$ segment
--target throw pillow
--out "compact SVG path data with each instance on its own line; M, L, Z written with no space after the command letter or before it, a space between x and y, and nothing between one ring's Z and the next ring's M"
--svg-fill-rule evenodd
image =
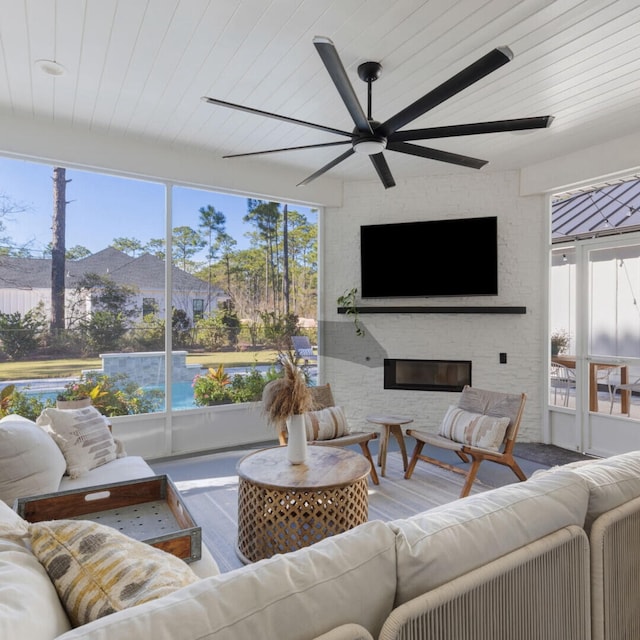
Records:
M68 475L72 478L76 478L95 468L124 455L118 455L118 448L109 429L109 424L106 418L93 406L72 410L63 410L51 408L45 409L37 419L37 424L50 434L53 438L65 457Z
M349 430L345 414L341 407L332 406L316 411L308 412L304 415L306 432L308 441L327 440L342 436L348 434Z
M17 498L54 492L58 491L61 479L65 471L66 463L62 454L52 439L30 420L16 415L10 415L0 419L0 499L11 506Z
M33 552L47 572L74 628L109 614L162 597L199 580L187 564L175 556L139 541L135 540L108 526L84 520L56 520L44 522L17 524L12 536L28 538Z
M466 411L455 406L450 406L443 420L438 433L447 438L470 446L498 451L502 443L510 420L508 417L495 417Z

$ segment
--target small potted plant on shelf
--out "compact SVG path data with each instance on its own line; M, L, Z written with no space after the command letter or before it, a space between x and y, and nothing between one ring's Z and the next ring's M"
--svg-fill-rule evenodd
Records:
M100 383L96 384L92 382L82 380L72 381L66 384L63 391L57 394L56 401L56 407L59 409L77 409L87 407L91 405L93 401L105 394L101 387Z
M263 411L267 417L268 421L278 429L282 429L282 423L286 423L288 433L287 452L287 457L292 464L302 464L306 459L306 447L307 443L304 419L304 413L313 409L313 397L311 391L307 385L304 373L289 355L281 355L280 360L283 371L282 377L273 380L265 386L262 397Z
M356 303L357 288L353 288L345 292L337 298L337 302L340 307L343 307L346 315L352 316L357 337L366 335L364 329L360 323L358 309Z

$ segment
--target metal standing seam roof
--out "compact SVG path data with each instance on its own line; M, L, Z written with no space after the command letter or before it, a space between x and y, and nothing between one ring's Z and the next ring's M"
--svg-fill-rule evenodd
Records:
M607 184L598 188L559 195L552 205L552 237L557 238L623 229L628 231L640 229L640 178L636 175L633 179Z

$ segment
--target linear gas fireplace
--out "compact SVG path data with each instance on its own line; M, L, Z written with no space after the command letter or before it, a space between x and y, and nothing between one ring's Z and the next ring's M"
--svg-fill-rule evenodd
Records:
M461 391L465 385L471 385L471 361L448 360L384 359L384 389L392 389L457 392Z

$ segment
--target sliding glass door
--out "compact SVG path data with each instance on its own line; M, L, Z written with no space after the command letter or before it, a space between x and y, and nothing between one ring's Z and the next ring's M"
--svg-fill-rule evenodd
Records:
M640 284L640 234L633 233L558 245L552 250L550 289L550 326L549 399L551 436L554 444L599 455L609 455L640 448Z

